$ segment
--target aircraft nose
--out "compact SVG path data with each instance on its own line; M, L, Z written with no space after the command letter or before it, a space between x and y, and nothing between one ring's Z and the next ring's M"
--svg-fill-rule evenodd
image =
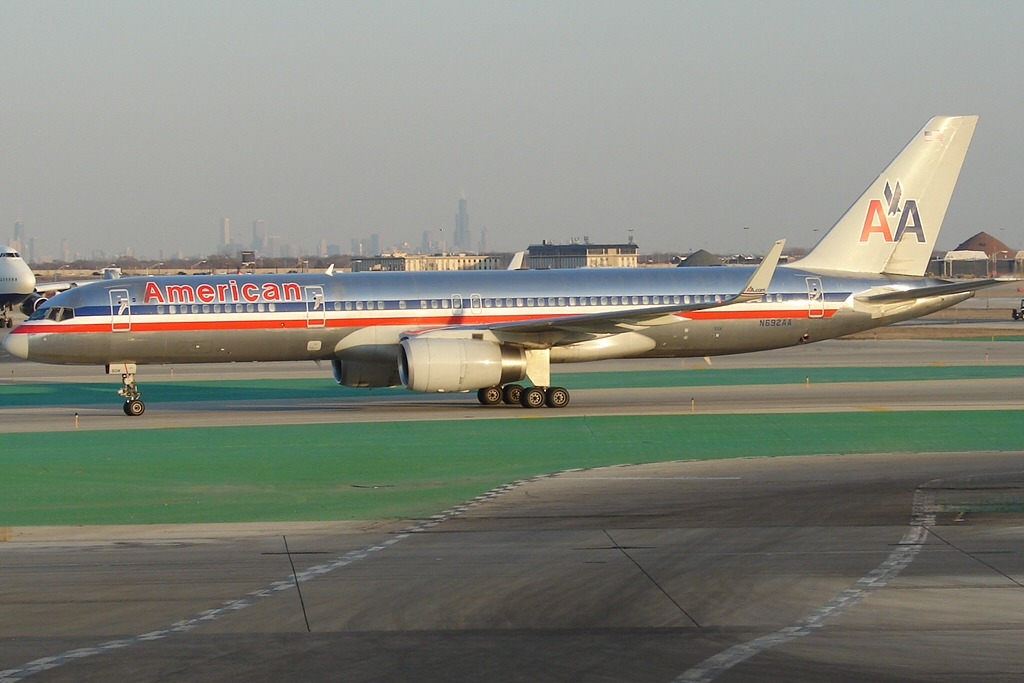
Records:
M4 339L2 345L5 351L12 356L25 360L27 360L29 348L28 338L28 334L21 334L9 333Z

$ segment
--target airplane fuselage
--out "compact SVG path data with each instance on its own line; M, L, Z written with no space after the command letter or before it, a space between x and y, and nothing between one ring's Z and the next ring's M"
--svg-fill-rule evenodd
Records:
M14 332L25 336L26 356L35 362L97 364L128 362L140 364L341 359L376 364L395 364L402 334L438 328L484 328L505 322L539 320L727 299L736 292L753 272L753 267L710 267L700 268L600 269L484 272L245 275L128 278L85 285L58 295ZM826 275L780 265L766 294L755 301L677 314L656 324L621 327L631 341L623 346L607 345L606 352L574 343L557 343L551 349L551 363L619 357L685 357L742 353L828 339L940 310L972 296L964 293L888 305L865 306L854 299L857 294L876 288L922 287L942 281L886 275Z

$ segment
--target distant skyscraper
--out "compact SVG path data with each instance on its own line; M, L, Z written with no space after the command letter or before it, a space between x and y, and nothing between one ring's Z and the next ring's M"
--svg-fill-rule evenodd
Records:
M36 237L28 238L28 252L27 256L23 255L29 263L35 262L36 250Z
M482 227L480 235L480 239L478 253L483 254L490 252L490 246L489 231L487 227Z
M61 258L62 262L66 263L70 263L70 252L69 243L67 239L63 239L61 242Z
M267 244L266 251L270 256L272 258L281 258L281 236L271 236L266 239ZM262 220L258 222L262 224Z
M317 245L317 257L324 257L328 256L327 245L326 240L320 239Z
M255 220L253 223L253 232L252 249L260 252L266 254L268 245L268 237L265 224L263 220Z
M380 244L380 235L375 233L370 235L370 251L371 255L378 255L382 254Z
M221 222L221 240L220 244L222 247L231 244L230 225L230 219L225 217Z
M431 246L430 235L429 231L424 231L422 237L422 241L420 249L421 253L428 254L432 252Z
M472 249L472 238L470 232L469 220L467 208L467 202L463 195L458 201L458 212L455 217L454 248L457 251L468 251Z

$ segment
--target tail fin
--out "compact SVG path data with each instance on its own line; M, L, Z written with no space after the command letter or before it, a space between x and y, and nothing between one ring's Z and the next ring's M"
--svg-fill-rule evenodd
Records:
M799 261L799 266L814 270L865 272L921 276L925 272L977 121L977 116L935 117L918 133L888 167L821 240L808 255Z

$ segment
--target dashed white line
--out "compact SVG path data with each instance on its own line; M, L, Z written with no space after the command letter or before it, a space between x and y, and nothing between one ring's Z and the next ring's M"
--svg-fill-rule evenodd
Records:
M311 580L380 552L413 535L430 529L483 503L528 483L554 477L564 473L581 471L574 469L538 476L505 484L489 491L469 501L432 516L401 531L380 543L346 553L326 563L313 566L251 592L240 598L227 601L218 606L199 613L191 618L176 622L164 628L127 638L108 641L94 646L75 649L55 655L37 659L20 666L0 671L0 683L14 683L32 675L92 656L146 642L158 640L180 633L186 632L231 613L244 609L259 599L273 596L296 587L297 583Z
M772 633L729 648L705 660L679 675L672 683L709 683L729 669L764 651L810 634L855 605L872 592L883 587L911 563L919 553L928 533L927 528L935 525L934 481L917 488L915 495L910 526L897 546L883 563L803 620Z

